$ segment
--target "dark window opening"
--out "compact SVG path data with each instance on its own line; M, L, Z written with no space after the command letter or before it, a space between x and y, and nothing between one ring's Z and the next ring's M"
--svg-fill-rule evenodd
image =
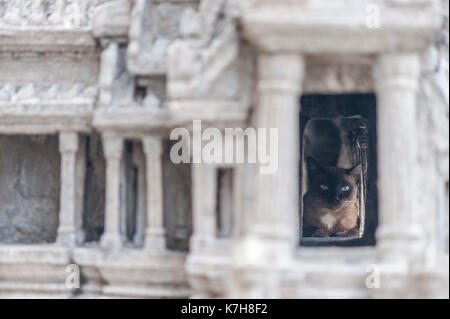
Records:
M129 215L127 222L127 234L128 238L136 247L142 247L145 239L145 231L147 222L147 207L146 158L142 143L139 141L134 141L132 145L132 158L130 164L129 174L131 181L129 184L130 189L128 198L130 208Z
M218 238L229 238L232 236L233 228L233 183L233 169L218 169L217 172L216 204L216 233Z
M300 172L300 246L359 246L375 244L375 231L378 222L377 211L377 190L376 186L377 174L376 151L376 103L374 94L345 94L341 95L306 95L301 98L300 127L300 151L301 155Z
M132 141L125 141L124 152L122 157L121 174L121 224L121 233L126 243L132 243L133 241L136 229L136 219L137 211L136 213L137 201L137 169L133 162L134 145Z
M121 176L121 233L124 241L128 246L142 247L144 243L146 224L146 214L147 210L146 203L147 192L146 177L146 157L144 153L142 143L136 140L127 140L125 143L124 152L122 157Z
M106 169L101 136L98 134L94 133L86 137L86 176L84 184L83 217L84 242L98 242L103 234L104 230L105 198L105 177Z
M184 251L188 251L190 238L192 234L192 214L191 185L192 181L191 174L191 164L187 163L182 163L176 164L171 161L170 156L170 152L171 148L177 141L164 140L162 164L163 175L164 223L167 247L169 250Z
M135 87L135 93L134 91L135 98L138 103L142 103L145 98L147 94L147 87L136 84Z

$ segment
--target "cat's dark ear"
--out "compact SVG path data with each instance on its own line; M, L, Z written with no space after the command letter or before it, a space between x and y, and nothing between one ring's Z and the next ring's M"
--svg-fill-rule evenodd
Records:
M320 172L323 172L323 168L322 167L316 160L311 157L308 156L306 160L307 162L307 166L309 175L314 175Z
M346 170L346 174L352 177L356 180L359 180L360 178L362 168L361 163L351 168Z

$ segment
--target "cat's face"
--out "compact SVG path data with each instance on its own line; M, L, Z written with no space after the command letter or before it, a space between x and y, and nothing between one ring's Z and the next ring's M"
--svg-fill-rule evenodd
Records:
M361 166L360 164L350 169L345 169L334 167L326 167L322 166L312 158L308 156L307 161L308 171L310 179L310 191L325 204L330 208L337 209L343 206L346 202L355 200L361 171Z

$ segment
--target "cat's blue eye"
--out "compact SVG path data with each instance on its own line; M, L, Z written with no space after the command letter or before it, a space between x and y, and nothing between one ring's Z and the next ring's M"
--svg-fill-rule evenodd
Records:
M323 190L327 190L328 188L328 186L323 184L319 186L321 187L320 188Z
M345 186L340 189L343 191L347 191L351 188L349 186Z

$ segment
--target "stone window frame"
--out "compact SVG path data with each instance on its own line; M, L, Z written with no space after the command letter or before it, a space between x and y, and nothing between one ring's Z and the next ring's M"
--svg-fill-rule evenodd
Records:
M300 245L305 246L368 246L375 245L375 231L378 223L377 176L377 150L376 121L376 100L373 93L351 93L345 91L339 94L329 94L325 92L320 94L303 94L299 102L301 106L300 115L300 194L301 198L300 205ZM302 230L303 214L303 205L302 198L305 174L304 169L304 132L309 121L321 119L350 118L360 117L364 122L364 127L358 129L356 141L351 142L357 145L357 156L363 168L358 193L358 198L360 206L359 217L360 236L356 238L341 238L337 237L319 238L303 237ZM321 101L331 103L324 105L315 105L312 103L321 103Z

